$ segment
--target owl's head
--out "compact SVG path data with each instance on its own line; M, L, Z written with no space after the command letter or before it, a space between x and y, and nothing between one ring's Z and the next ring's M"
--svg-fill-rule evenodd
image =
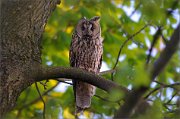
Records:
M101 32L100 24L99 23L100 17L96 16L94 17L93 18L89 20L85 18L81 19L78 23L76 27L76 32L78 36L82 38L83 37L90 37L95 38L99 36L100 36Z

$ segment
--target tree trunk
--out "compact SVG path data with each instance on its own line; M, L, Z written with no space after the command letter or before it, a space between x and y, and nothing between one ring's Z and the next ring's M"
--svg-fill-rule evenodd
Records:
M33 83L34 77L35 72L37 71L41 64L41 38L47 19L52 11L60 1L58 0L3 0L0 2L1 8L0 20L1 24L0 27L1 31L0 42L0 118L13 108L18 97L22 91Z

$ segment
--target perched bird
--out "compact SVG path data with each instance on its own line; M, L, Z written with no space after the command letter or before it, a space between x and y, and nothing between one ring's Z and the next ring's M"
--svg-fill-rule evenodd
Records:
M93 73L98 74L100 70L102 61L103 46L102 42L101 31L100 22L99 24L100 17L96 16L89 20L85 18L81 19L78 23L72 36L72 39L70 49L70 63L71 67L76 67ZM91 99L94 94L95 94L95 90L96 88L92 85L79 81L73 81L73 86L75 98L76 108L75 114L76 112L76 114L83 111L85 109L91 106Z

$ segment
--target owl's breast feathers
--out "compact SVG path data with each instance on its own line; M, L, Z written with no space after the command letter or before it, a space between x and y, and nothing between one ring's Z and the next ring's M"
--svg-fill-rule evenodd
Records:
M96 39L93 39L93 37L81 37L81 38L76 34L74 34L72 40L70 50L70 64L72 67L76 67L89 71L89 72L98 73L100 69L102 60L102 56L103 50L102 41L101 37L97 37ZM95 93L95 87L89 84L79 81L74 81L73 79L73 86L75 98L76 106L76 112L74 113L78 113L91 106L91 98Z
M103 52L102 39L101 37L96 37L98 38L94 39L91 37L85 37L79 38L78 35L73 35L73 37L71 47L71 51L69 52L73 52L74 56L74 57L72 60L70 57L70 61L73 60L73 61L71 65L74 67L78 67L86 70L91 72L98 73L100 69L101 66L98 65L101 65L102 55Z

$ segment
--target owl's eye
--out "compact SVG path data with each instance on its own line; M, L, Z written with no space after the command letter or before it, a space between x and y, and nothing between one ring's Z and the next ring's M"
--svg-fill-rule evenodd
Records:
M92 32L94 29L92 26L91 28Z
M95 29L92 23L91 30L93 31Z
M80 28L83 30L85 30L85 27L83 26Z

